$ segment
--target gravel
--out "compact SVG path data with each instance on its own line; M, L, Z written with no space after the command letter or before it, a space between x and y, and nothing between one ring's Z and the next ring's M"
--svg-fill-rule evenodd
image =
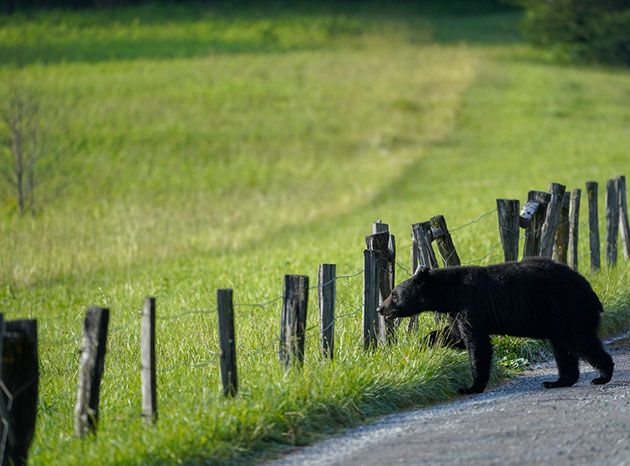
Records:
M458 398L452 402L383 417L368 425L353 429L315 445L290 452L280 459L266 464L270 466L314 465L477 465L516 465L543 464L566 465L630 465L630 339L624 337L607 346L615 363L615 373L610 383L598 387L589 383L596 375L590 366L582 364L580 381L573 387L547 390L541 387L543 380L554 380L557 375L555 364L551 363L529 370L501 386L477 395Z

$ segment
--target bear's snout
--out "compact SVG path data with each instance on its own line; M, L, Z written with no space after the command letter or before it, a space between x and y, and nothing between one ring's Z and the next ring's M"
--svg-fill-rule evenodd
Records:
M387 318L394 318L396 310L394 306L393 306L391 294L389 297L384 300L378 308L378 313L383 316Z

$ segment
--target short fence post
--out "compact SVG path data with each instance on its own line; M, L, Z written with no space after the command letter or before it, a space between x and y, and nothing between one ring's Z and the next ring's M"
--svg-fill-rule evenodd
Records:
M573 269L578 270L578 249L579 227L579 215L581 191L580 189L574 189L571 194L569 218L569 244L568 248L570 253L569 256L569 264Z
M434 268L439 266L433 249L431 243L433 239L431 231L431 223L428 221L417 223L412 225L412 235L417 244L418 252L418 264L428 268Z
M497 204L498 220L500 237L504 253L504 258L505 262L518 260L518 251L520 231L519 228L519 217L520 201L508 199L496 199Z
M396 285L395 281L396 273L396 240L395 235L391 234L389 235L388 252L388 259L390 271L389 275L390 281L390 287L393 291Z
M619 208L617 188L618 188L618 184L615 179L607 180L606 191L606 254L607 264L610 268L615 265L617 260L617 241L619 226Z
M554 241L556 236L556 231L561 210L566 186L556 183L551 183L550 188L551 199L547 208L540 241L540 257L552 258Z
M0 444L0 455L3 465L25 465L27 461L28 451L32 441L35 427L38 398L39 375L38 368L38 348L37 325L36 320L20 320L3 322L0 316L0 340L2 344L1 354L2 368L1 378L3 385L3 389L0 393L0 408L2 427L2 444Z
M363 340L365 349L375 348L378 343L378 318L377 311L379 299L379 264L378 251L368 249L364 251L364 281L363 304Z
M283 304L281 320L281 329L279 355L281 360L287 369L293 364L300 368L303 364L304 356L304 342L307 311L308 295L308 276L296 275L285 275L283 291Z
M431 224L431 233L432 239L436 241L441 256L445 266L457 266L461 265L461 262L454 245L444 217L442 214L431 218L430 222Z
M333 359L334 355L334 329L335 311L336 289L336 264L320 264L318 274L318 293L320 313L320 349L323 357Z
M234 325L233 298L233 289L217 289L218 320L219 343L220 349L220 369L224 396L229 397L235 397L238 391L238 385L235 336Z
M374 234L365 237L367 248L378 251L379 281L379 286L380 294L379 303L386 299L390 294L392 290L391 282L392 272L392 264L390 258L390 237L388 225L376 221L373 225ZM380 343L385 344L392 343L396 338L396 322L393 320L388 320L381 316L377 316L379 320L378 324L379 328L378 331Z
M555 237L555 243L553 247L553 252L552 256L555 261L566 264L568 255L569 229L569 218L570 202L571 192L565 192L563 196Z
M418 266L426 267L430 269L438 267L437 259L431 243L433 239L431 223L429 220L424 222L420 222L412 225L412 233L414 241L417 246L418 256ZM407 329L408 332L416 331L418 327L418 314L410 317ZM441 321L437 313L435 317L437 322Z
M619 216L619 227L621 235L622 245L625 258L630 260L630 228L628 216L626 185L626 180L624 175L617 177L618 183Z
M154 297L146 297L144 301L141 326L141 374L142 396L142 415L147 423L151 424L157 422L157 398L156 375L156 301Z
M589 225L589 236L590 258L590 267L591 271L600 270L600 241L599 234L598 211L598 183L593 181L591 182L586 182L586 190L588 203Z
M522 209L519 219L519 225L525 229L524 242L523 257L531 257L539 255L541 234L548 204L551 198L551 194L541 191L529 191L527 200Z
M419 256L420 256L417 239L412 240L410 255L411 269L411 274L413 275L417 269L419 265ZM413 332L417 331L418 327L418 315L409 317L407 328L407 332Z
M83 439L87 434L95 434L99 414L100 384L104 369L107 333L109 318L109 309L94 307L89 307L84 322L84 329L81 359L79 369L79 379L77 399L75 410L75 434Z

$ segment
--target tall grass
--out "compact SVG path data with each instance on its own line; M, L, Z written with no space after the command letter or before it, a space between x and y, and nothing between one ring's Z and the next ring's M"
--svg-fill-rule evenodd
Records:
M40 331L41 386L37 432L31 452L33 464L249 462L255 452L279 445L305 443L318 435L394 409L446 399L470 377L466 353L419 348L418 337L401 333L398 345L364 354L360 338L362 275L337 280L336 360L324 362L318 355L315 291L310 292L305 370L285 373L277 360L280 301L254 306L279 296L284 273L308 274L314 284L318 263L336 262L340 276L361 272L363 240L375 218L388 222L398 238L399 279L406 278L409 224L444 213L463 263L487 264L502 261L494 210L496 197L523 198L529 189L546 189L551 180L574 188L622 174L628 168L630 81L627 74L603 69L562 67L546 62L522 44L498 45L514 36L503 24L515 24L515 13L488 10L483 15L456 14L456 8L410 10L408 5L384 12L364 8L357 13L328 6L262 12L251 6L240 12L198 6L150 7L84 12L49 12L1 19L0 32L0 90L15 80L41 94L46 107L61 115L56 137L70 148L59 163L66 189L36 218L18 218L8 192L0 197L0 308L7 318L37 317ZM109 306L112 316L98 437L85 443L72 438L72 419L81 324L86 304ZM139 415L139 311L144 295L158 296L158 385L160 418L156 429L145 428ZM221 286L235 289L237 346L241 391L235 400L222 399L219 380L214 292ZM605 304L604 333L628 327L628 262L622 260L617 268L587 275ZM534 357L540 347L500 338L498 358ZM581 271L589 269L584 208L580 247ZM432 319L422 319L421 333L431 329Z

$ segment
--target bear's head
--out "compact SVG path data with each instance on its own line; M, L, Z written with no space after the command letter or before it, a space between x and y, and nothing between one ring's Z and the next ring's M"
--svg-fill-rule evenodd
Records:
M429 269L424 267L419 267L411 278L399 284L377 309L379 313L388 319L392 319L400 317L406 317L414 315L426 309L428 303L426 299L430 274Z

